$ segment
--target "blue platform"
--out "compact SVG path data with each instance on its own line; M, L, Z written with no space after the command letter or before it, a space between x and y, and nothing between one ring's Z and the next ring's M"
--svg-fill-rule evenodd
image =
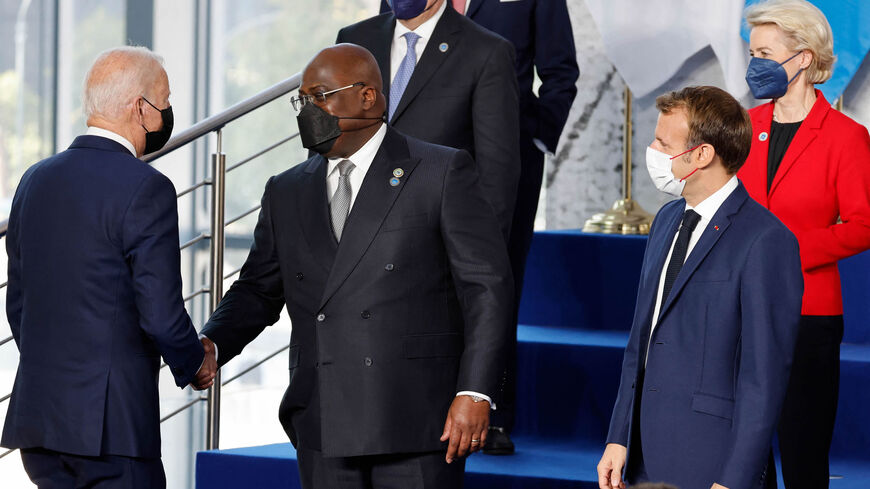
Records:
M644 237L594 235L573 231L536 233L529 258L518 335L518 400L515 436L517 454L509 457L473 456L467 462L466 486L478 489L531 489L598 488L595 468L601 453L618 384L622 356L631 323L645 241ZM841 266L846 314L846 333L841 356L841 392L836 431L832 451L832 473L844 476L831 482L831 489L870 489L870 299L870 252L842 261ZM199 453L196 460L197 486L203 489L258 487L295 489L299 487L294 449L288 443Z

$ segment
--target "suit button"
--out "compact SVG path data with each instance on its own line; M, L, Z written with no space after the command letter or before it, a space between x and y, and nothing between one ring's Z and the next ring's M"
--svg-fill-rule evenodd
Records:
M367 310L361 312L361 317L364 319L370 319L371 317L371 313Z
M372 358L368 357L367 356L364 360L365 365L368 367L372 366L373 362Z
M316 318L318 322L321 322L325 321L326 318L325 314L321 313L319 314L318 314Z
M301 281L302 279L303 281L304 277L303 273L300 272L296 274L296 279Z
M390 263L388 264L386 264L384 268L387 271L393 271L395 267L394 264Z

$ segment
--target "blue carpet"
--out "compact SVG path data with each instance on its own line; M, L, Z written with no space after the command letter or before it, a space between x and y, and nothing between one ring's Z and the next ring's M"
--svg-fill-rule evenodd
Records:
M569 231L537 233L532 245L520 313L521 325L518 330L518 393L517 420L514 436L518 449L516 456L500 457L476 455L468 459L466 487L477 489L560 489L597 487L595 468L603 448L620 373L622 357L632 318L646 238L597 235ZM846 333L841 352L841 390L837 423L832 450L831 473L844 476L831 481L831 489L870 489L870 324L870 252L841 262L846 323ZM254 487L293 489L299 488L295 452L288 443L199 453L197 457L197 486L203 489Z

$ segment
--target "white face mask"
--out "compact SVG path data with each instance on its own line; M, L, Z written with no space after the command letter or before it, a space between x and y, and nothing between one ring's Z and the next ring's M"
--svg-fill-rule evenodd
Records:
M667 154L648 146L646 156L647 168L654 185L661 191L680 198L685 185L685 179L679 180L675 177L672 171L672 159L674 158Z

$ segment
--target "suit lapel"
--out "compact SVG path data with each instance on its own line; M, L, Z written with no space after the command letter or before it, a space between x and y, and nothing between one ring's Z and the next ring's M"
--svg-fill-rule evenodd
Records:
M650 263L646 270L646 276L642 285L643 289L649 292L642 295L644 302L638 304L639 310L645 312L643 323L647 328L651 323L651 318L658 293L658 286L663 268L680 223L682 214L685 204L675 207L674 213L662 222L664 236L654 242L650 242L651 249L649 251Z
M799 128L788 148L776 173L768 195L768 201L779 184L804 151L812 142L816 138L821 127L822 122L830 109L830 105L819 90L816 90L817 100L804 121Z
M661 308L659 319L661 320L670 308L694 272L703 261L730 225L731 218L742 206L748 198L748 193L740 182L738 186L720 207L692 250L679 273L667 299Z
M306 163L304 178L298 196L299 200L298 207L302 211L301 222L304 235L310 250L320 264L327 270L331 270L338 246L331 228L326 183L327 159L317 154Z
M756 152L761 163L755 166L753 170L757 173L755 177L757 182L764 182L764 198L767 199L768 179L768 160L770 140L771 122L773 118L773 112L774 104L772 102L765 105L756 114L752 120L753 132L752 151ZM768 208L766 200L761 204Z
M461 15L451 8L446 8L441 18L434 29L432 37L428 42L421 57L416 66L394 114L390 123L394 124L439 68L444 61L455 52L461 38ZM446 50L442 51L440 45L446 44Z
M379 66L382 78L383 86L383 91L386 101L386 106L389 107L389 88L391 81L390 75L391 59L391 47L396 23L396 19L393 14L383 15L382 22L374 32L370 46L372 46L371 51Z
M466 16L470 18L474 16L483 4L485 0L471 0L465 13Z
M383 221L389 212L419 160L410 159L406 141L401 135L389 129L365 177L344 228L333 266L327 281L320 307L326 304L355 268L377 234ZM404 174L398 186L392 186L390 182L395 168L403 168Z

